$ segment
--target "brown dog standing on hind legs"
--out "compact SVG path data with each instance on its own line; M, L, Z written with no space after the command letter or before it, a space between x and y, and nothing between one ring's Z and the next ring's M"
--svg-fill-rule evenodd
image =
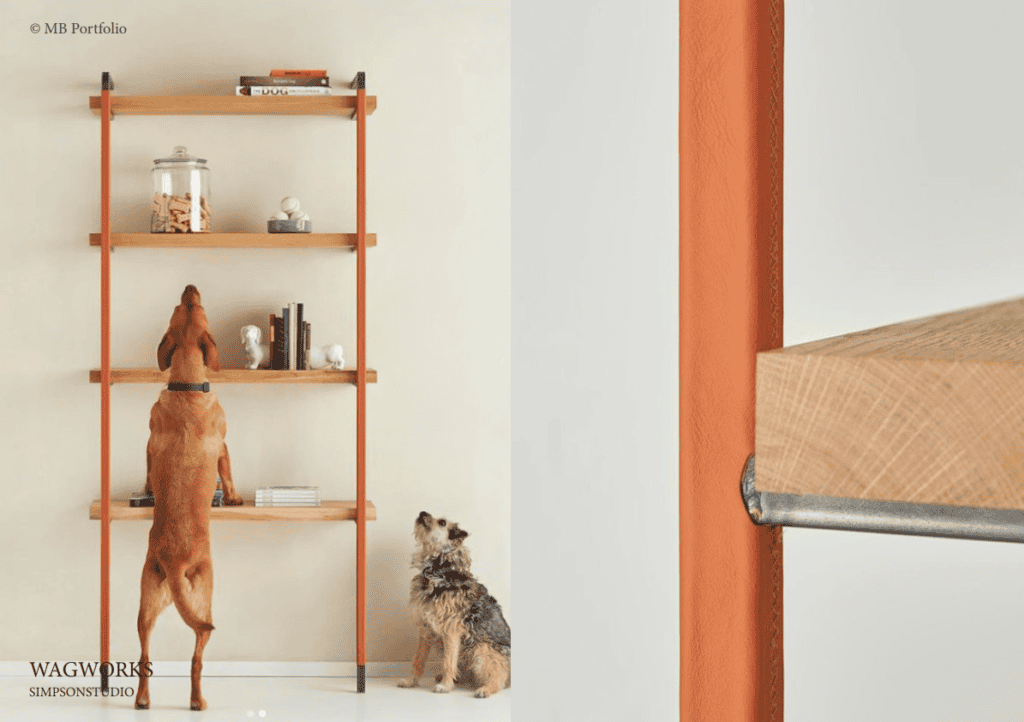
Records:
M149 637L158 616L172 601L185 622L197 635L191 670L191 710L206 709L200 686L203 651L213 629L211 609L213 581L209 534L210 511L219 473L223 486L223 504L240 505L243 501L234 488L225 436L225 415L215 393L210 392L205 369L220 370L219 357L197 289L190 284L184 291L157 352L160 371L170 368L169 384L152 408L147 453L147 490L154 494L154 510L148 550L141 580L141 597L138 625L141 647L139 686L135 706L140 709L149 708Z
M459 677L472 678L477 687L475 697L487 697L510 685L510 630L498 603L470 572L470 555L462 544L468 533L446 519L433 517L425 511L418 516L414 525L414 535L418 545L412 564L420 571L412 580L410 605L417 619L419 641L412 665L412 677L399 682L400 688L417 686L432 644L439 643L442 651L442 672L433 691L440 693L450 692Z

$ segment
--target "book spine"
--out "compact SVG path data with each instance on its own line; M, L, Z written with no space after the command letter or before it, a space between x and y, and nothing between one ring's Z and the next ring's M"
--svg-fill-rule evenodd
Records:
M265 86L236 86L236 96L326 96L330 94L330 89L325 87L287 87Z
M327 70L319 69L273 69L269 72L271 77L300 77L323 78L327 78Z
M280 370L284 369L284 320L282 316L274 316L275 340L273 350L273 361L275 370Z
M289 303L288 312L287 348L289 369L298 369L297 360L297 314L298 316L297 303Z
M312 87L329 87L329 78L325 76L321 77L315 77L293 76L288 77L276 76L240 76L239 86L261 86Z
M276 314L269 314L268 346L270 355L268 368L272 370L277 369L276 327Z
M303 304L299 303L295 305L297 309L296 322L296 328L297 332L296 341L296 357L297 363L296 368L300 370L306 370L305 339L305 324L303 320Z
M308 322L304 322L304 357L308 367L309 357L309 353L311 349L311 324Z
M282 361L282 368L289 371L292 367L290 363L291 357L291 320L290 307L286 307L282 309L283 326L282 351L283 356Z

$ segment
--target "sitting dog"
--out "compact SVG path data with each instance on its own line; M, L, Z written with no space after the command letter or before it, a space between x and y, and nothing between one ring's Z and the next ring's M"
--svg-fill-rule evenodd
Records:
M401 681L399 687L416 687L433 643L440 643L442 650L442 672L433 691L444 694L452 689L461 671L465 678L472 677L477 687L475 697L485 698L510 685L510 630L498 603L470 573L470 555L462 543L469 533L443 518L436 519L426 512L421 512L414 524L414 535L418 545L411 565L420 571L412 580L410 606L417 619L419 641L412 665L412 677Z
M147 670L149 663L149 637L158 616L172 601L185 622L197 635L191 670L191 710L207 708L200 689L203 650L213 629L211 607L213 581L209 535L209 516L219 473L223 486L223 504L236 505L243 503L233 483L225 437L225 415L215 393L210 392L205 369L220 370L219 355L196 287L187 285L157 351L159 370L170 368L169 383L152 408L147 453L147 491L152 491L155 501L147 554L141 578L141 597L138 625L141 649L139 686L135 706L143 710L150 706Z

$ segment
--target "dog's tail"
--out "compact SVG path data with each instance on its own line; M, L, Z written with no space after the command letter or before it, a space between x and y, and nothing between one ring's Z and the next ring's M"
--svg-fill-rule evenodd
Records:
M214 630L212 623L199 618L190 606L185 585L186 581L184 566L170 572L167 577L172 599L175 606L180 615L187 625L197 633L204 631L208 632Z

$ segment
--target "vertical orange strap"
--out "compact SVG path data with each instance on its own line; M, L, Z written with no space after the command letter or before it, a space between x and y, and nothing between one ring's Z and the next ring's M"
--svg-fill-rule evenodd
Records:
M101 547L100 662L109 662L109 622L110 546L110 231L110 132L111 106L109 90L104 86L101 95L101 384L101 438L100 442L101 464Z
M366 654L366 498L365 482L366 460L366 298L366 224L365 220L366 192L366 110L365 81L360 81L357 91L356 119L357 123L357 331L357 540L357 665L365 666Z
M780 528L754 526L748 517L739 490L744 461L754 448L755 353L782 343L782 72L783 10L781 0L680 0L680 417L681 719L690 722L777 722L782 720L782 553Z

